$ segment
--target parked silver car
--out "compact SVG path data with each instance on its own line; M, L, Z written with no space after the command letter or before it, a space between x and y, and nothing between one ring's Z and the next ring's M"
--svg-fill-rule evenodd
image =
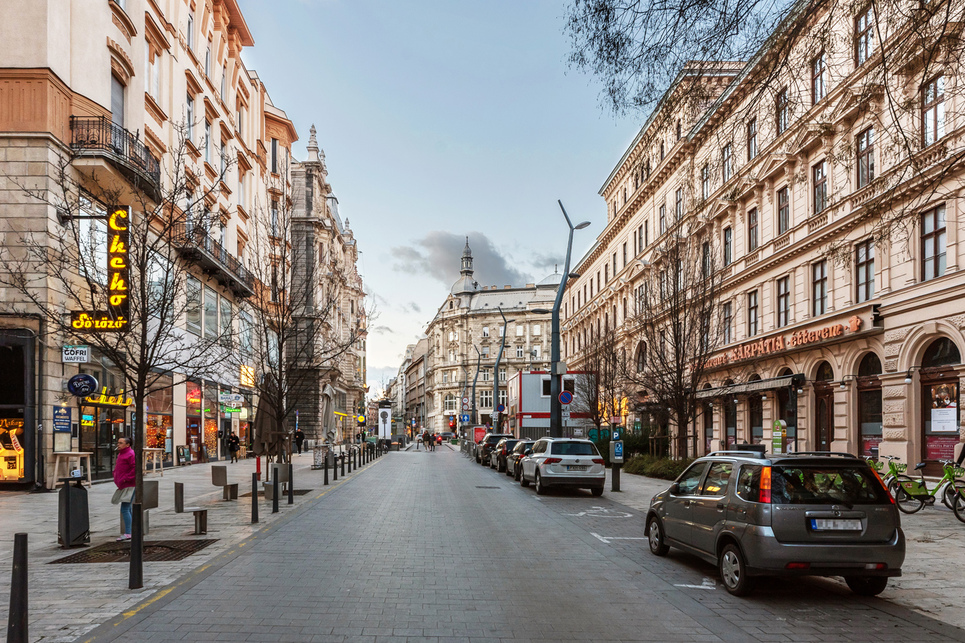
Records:
M537 441L516 466L521 466L520 480L521 486L526 487L533 481L537 494L542 495L552 486L590 489L594 496L601 496L604 490L605 480L605 463L593 442L585 439L559 438L544 438Z
M723 451L696 460L672 485L651 500L645 531L652 554L664 556L671 545L717 565L724 586L732 595L745 595L753 589L754 577L766 575L800 575L843 576L851 590L860 595L876 595L885 589L888 577L900 576L905 553L905 540L898 512L893 499L874 470L865 461L849 454L805 453L759 457L747 452Z
M524 456L525 451L530 450L536 441L523 439L518 441L506 458L506 462L505 471L507 476L511 476L517 481L519 481L521 468L518 463L520 459Z

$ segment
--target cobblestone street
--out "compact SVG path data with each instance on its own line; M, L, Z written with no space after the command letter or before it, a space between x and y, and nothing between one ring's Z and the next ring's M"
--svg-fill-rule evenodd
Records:
M432 452L391 453L324 492L304 496L264 529L187 559L177 578L158 592L156 583L118 605L126 573L126 564L45 566L71 570L73 574L98 575L98 582L84 581L91 595L107 595L99 626L79 640L196 641L550 641L573 640L618 641L965 641L964 631L903 606L901 584L878 599L857 598L835 580L765 581L758 592L745 600L731 597L718 585L714 568L675 552L663 560L650 555L642 538L646 486L664 483L624 475L624 492L593 499L589 493L553 493L544 497L470 461L447 446ZM35 594L38 561L32 560L32 615L49 610L43 601L54 592L50 584ZM147 580L158 578L157 566L172 563L148 563ZM32 639L48 640L32 623Z

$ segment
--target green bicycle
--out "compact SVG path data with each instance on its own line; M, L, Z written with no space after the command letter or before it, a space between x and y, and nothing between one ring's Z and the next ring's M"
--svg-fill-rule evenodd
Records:
M953 512L957 519L965 524L965 489L959 489L959 493L955 495L955 500L953 504Z
M920 480L915 480L906 475L896 473L888 485L888 489L892 494L898 507L902 512L911 514L920 510L926 505L933 505L937 496L941 497L944 505L955 512L956 506L963 503L958 500L965 491L965 481L957 479L958 476L965 474L965 470L957 467L955 461L941 461L944 474L933 489L929 490L924 474L920 472ZM914 469L921 471L927 463L918 463ZM965 516L965 506L960 510Z

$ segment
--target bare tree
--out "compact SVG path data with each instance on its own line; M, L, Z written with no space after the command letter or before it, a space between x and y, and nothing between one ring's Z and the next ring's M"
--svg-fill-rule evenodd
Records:
M630 349L631 359L622 362L624 380L637 391L638 399L660 419L669 419L673 424L667 426L676 454L681 457L687 453L687 430L700 408L695 394L703 378L708 359L721 345L721 307L717 300L721 282L721 273L716 266L714 249L707 233L695 230L685 235L678 224L658 251L654 263L647 267L636 294L636 307L626 325L625 345Z
M901 0L740 0L572 0L568 9L568 31L572 41L571 64L594 74L604 83L603 100L614 111L653 113L644 128L644 147L653 149L681 138L701 142L708 135L717 149L745 138L745 128L755 119L763 151L771 141L778 141L777 154L796 155L803 140L832 141L827 162L846 169L862 192L853 195L851 182L833 187L826 196L828 209L847 203L863 215L848 222L845 231L866 225L876 246L911 240L923 204L953 196L958 184L950 179L965 158L965 148L952 133L959 127L964 84L951 77L961 66L960 26L965 22L965 4L952 0L924 3ZM827 254L844 261L854 250L844 234L826 248ZM869 137L852 136L849 130L860 114ZM791 182L807 181L809 166L799 163ZM715 126L702 133L704 115L715 111ZM640 175L648 175L651 153L641 164ZM713 176L719 176L720 167L710 167ZM876 154L861 155L872 145ZM782 138L786 127L793 134Z
M292 419L298 409L320 408L320 399L326 383L334 383L352 367L343 363L350 349L365 334L365 310L357 309L350 291L362 288L353 264L346 261L337 238L341 224L332 208L323 174L302 171L283 163L276 178L269 177L266 189L269 203L258 205L251 222L255 231L246 249L257 286L243 313L239 366L251 369L260 400L254 438L255 452L285 462L291 455L290 437L294 430ZM295 180L299 182L297 190L292 189Z
M621 416L624 395L623 364L626 351L620 347L616 331L610 324L609 319L593 339L581 363L581 369L586 372L576 376L574 401L571 405L571 411L586 414L601 436L603 427L609 426L611 418Z

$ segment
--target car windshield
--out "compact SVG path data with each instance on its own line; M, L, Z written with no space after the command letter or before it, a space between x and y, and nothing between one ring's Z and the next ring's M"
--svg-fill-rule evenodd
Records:
M582 456L590 456L599 455L594 445L589 442L553 442L551 446L551 453L555 455Z
M843 504L847 505L868 504L875 504L887 502L886 491L868 467L844 466L797 465L783 465L773 467L771 502L775 504Z

